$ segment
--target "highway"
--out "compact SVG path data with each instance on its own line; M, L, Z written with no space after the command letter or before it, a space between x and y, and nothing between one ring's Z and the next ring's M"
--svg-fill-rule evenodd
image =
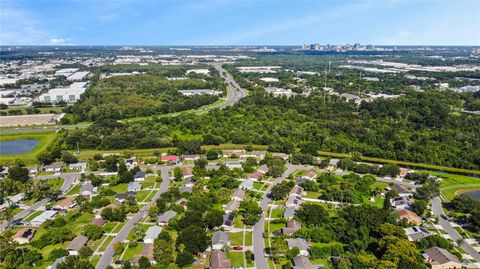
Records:
M264 255L264 248L265 248L263 235L265 227L265 218L270 200L268 196L273 186L278 184L285 179L292 173L300 169L310 169L306 166L287 164L287 170L280 177L276 178L272 184L267 188L259 204L263 211L261 219L254 225L253 232L253 245L255 261L255 267L258 269L269 269L267 259Z
M227 99L218 107L223 108L224 108L235 104L241 100L239 99L245 98L247 94L246 90L242 89L229 73L224 69L223 68L221 64L213 64L214 68L218 71L220 75L225 81L227 85L231 90L232 91L230 95L227 95Z
M450 222L441 217L441 215L444 215L444 212L441 201L439 197L436 197L431 200L432 208L432 210L435 216L437 216L439 220L439 223L445 231L452 239L452 240L456 241L463 238L457 231L452 226ZM460 245L464 251L479 262L480 262L480 254L469 244L463 241Z
M115 238L112 240L103 254L95 268L98 269L104 269L113 262L114 255L114 251L113 246L116 242L123 242L127 237L133 228L148 212L149 207L152 206L159 197L168 190L170 183L169 171L171 167L163 166L161 169L161 175L163 180L158 191L149 203L143 207L134 215L127 222L117 234Z

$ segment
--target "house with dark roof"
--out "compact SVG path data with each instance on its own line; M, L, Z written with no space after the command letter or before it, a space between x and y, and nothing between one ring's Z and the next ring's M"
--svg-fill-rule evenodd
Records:
M415 226L407 228L404 229L409 241L417 241L429 236L435 234L435 233L424 228L419 226Z
M214 251L211 253L210 264L211 268L214 269L231 269L231 262L230 260L225 253L226 252L220 251Z
M134 181L144 181L146 176L146 173L142 171L139 171L135 173L134 177Z
M101 218L96 218L91 221L90 224L96 225L100 227L104 226L106 222L103 218L99 217Z
M433 247L425 250L423 255L422 255L425 259L430 268L435 269L445 269L462 268L462 265L459 260L457 256L454 255L447 250L442 248L437 247Z
M33 238L36 232L36 231L30 228L23 228L18 231L15 234L12 238L13 240L19 244L25 244L30 242Z
M398 196L401 197L407 197L411 195L411 191L408 189L402 186L397 184L390 185L392 186L387 187L387 190L394 190L398 192Z
M84 246L88 240L87 236L79 235L73 239L67 247L66 249L69 253L69 255L78 255L78 251Z
M115 196L115 200L121 203L125 202L126 198L129 197L136 197L136 192L132 191L127 191L127 192L119 194L116 194Z
M230 228L228 227L232 226L233 222L235 218L235 216L231 214L225 214L223 218L222 227L226 228Z

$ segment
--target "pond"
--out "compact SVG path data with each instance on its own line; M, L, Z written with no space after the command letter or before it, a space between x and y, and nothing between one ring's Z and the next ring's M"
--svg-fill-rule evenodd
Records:
M480 190L475 190L477 191L471 191L463 192L462 194L468 195L469 196L477 200L480 200Z
M0 154L5 155L20 154L27 153L33 150L37 145L39 141L39 140L30 139L26 139L24 140L23 140L0 141Z

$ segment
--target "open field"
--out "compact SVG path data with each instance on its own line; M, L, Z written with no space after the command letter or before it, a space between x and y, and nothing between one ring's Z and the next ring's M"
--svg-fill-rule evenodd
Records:
M437 172L430 172L431 174L442 178L442 183L440 187L441 192L446 196L446 198L450 200L454 198L457 193L458 195L460 191L475 190L480 190L480 178L471 177L467 176L452 174Z
M40 132L36 133L24 133L18 134L0 135L0 141L7 141L25 139L32 139L39 140L37 146L31 151L27 153L21 154L0 154L0 163L7 163L5 164L12 163L18 159L22 161L27 164L32 163L36 163L36 155L43 151L51 144L55 141L56 137L56 133L52 132Z

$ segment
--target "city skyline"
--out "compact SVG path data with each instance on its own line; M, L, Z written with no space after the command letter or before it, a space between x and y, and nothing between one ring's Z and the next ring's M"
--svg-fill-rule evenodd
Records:
M408 1L400 0L378 1L323 1L319 3L311 1L188 1L66 1L61 4L57 1L2 1L0 45L169 45L173 46L190 45L296 45L317 43L324 44L351 44L356 43L378 45L480 45L480 3L476 1Z

